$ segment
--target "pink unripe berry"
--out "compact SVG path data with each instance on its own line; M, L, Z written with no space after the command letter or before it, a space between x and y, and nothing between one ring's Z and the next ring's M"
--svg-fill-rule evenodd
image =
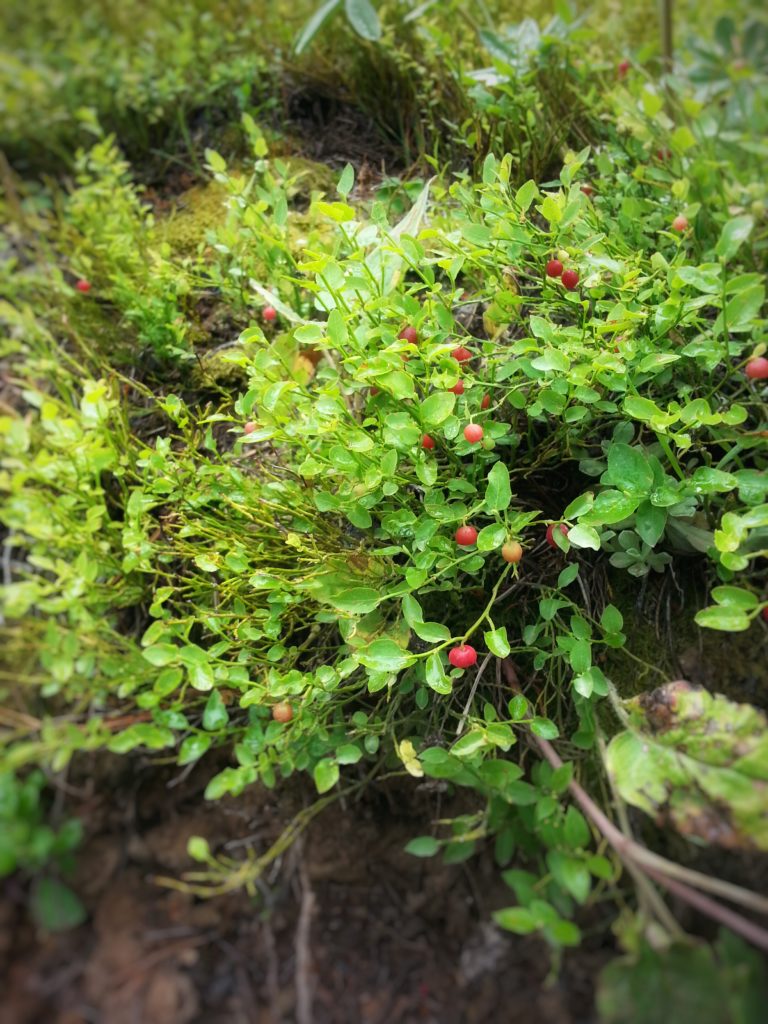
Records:
M768 379L768 358L762 357L757 357L746 363L745 372L747 377L754 380L763 380Z

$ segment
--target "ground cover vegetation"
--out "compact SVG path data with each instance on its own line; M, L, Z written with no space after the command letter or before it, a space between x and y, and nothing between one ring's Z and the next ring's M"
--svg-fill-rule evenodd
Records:
M768 852L768 683L765 672L768 532L765 275L768 240L768 21L751 7L710 20L677 10L675 59L666 65L655 12L606 4L585 12L563 3L516 19L500 5L369 3L292 4L291 16L208 3L88 11L74 24L65 3L20 5L2 64L2 380L3 660L0 719L0 874L29 880L31 913L48 930L77 926L85 913L68 880L84 825L50 800L57 783L98 750L206 775L205 801L237 798L252 786L279 791L294 774L308 778L316 796L275 841L232 857L201 837L189 841L190 871L160 882L203 897L243 890L257 901L266 870L331 802L357 800L386 779L460 795L461 808L414 831L408 853L467 865L489 848L510 892L493 919L503 930L544 935L555 964L589 930L614 928L623 951L604 972L597 1001L601 1021L648 1021L662 995L702 1021L758 1021L766 902L727 858ZM726 644L713 686L678 678L683 645L705 661ZM685 851L721 849L707 874L691 868ZM685 935L666 897L701 913Z

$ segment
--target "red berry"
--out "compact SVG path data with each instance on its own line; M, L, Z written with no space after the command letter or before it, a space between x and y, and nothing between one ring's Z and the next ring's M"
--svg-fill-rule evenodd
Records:
M277 311L272 305L264 307L262 311L262 317L264 321L269 322L274 321L277 317Z
M435 445L435 441L431 436L423 433L421 443L422 448L429 450L434 449Z
M244 428L244 434L250 434L254 432L257 428L257 423L254 421L249 421L245 423Z
M581 192L587 196L591 198L595 194L595 190L593 186L589 184L585 184L581 186Z
M75 285L76 290L85 293L89 292L91 288L91 284L88 280L84 279L79 279Z
M768 379L768 358L762 357L757 357L746 363L745 372L747 377L754 380L763 380Z
M408 325L402 329L398 335L398 338L406 341L411 344L416 344L418 339L418 333L412 326Z
M457 383L452 388L447 389L456 395L462 395L464 392L464 384L463 380L459 379Z
M451 352L451 356L460 363L468 361L472 358L472 353L466 348L462 346L459 346Z
M564 286L567 290L574 290L577 288L579 281L579 274L574 270L568 269L563 272L561 280Z
M482 440L484 433L482 426L478 424L469 423L464 430L464 436L467 442L471 444L475 444Z
M625 59L620 62L617 66L617 76L619 79L623 79L629 71L631 66L630 61Z
M547 276L555 278L560 277L563 272L563 263L558 259L554 258L549 260L546 266L546 272Z
M551 524L547 527L546 534L546 541L553 549L558 547L554 539L554 533L557 528L563 536L567 537L569 532L565 524Z
M670 149L665 147L657 149L656 153L657 159L661 161L665 161L670 159L672 155Z
M764 621L768 623L768 605L767 605L761 610L761 615Z
M293 709L290 703L286 702L277 702L272 708L272 717L276 722L286 723L292 720L293 716Z
M484 410L488 409L491 403L490 395L486 393L483 396L480 407Z
M476 529L469 525L465 525L458 528L455 534L455 542L461 546L473 546L476 542L478 533Z
M476 663L478 658L476 650L470 645L463 644L450 650L448 656L448 660L453 667L463 669L470 667Z
M689 226L689 222L685 216L681 215L677 215L672 222L672 229L678 232L685 232Z
M523 554L523 549L521 545L515 541L505 543L501 549L502 557L506 562L513 564L519 563Z
M373 398L374 397L380 393L380 389L376 386L372 386L370 389L370 394Z

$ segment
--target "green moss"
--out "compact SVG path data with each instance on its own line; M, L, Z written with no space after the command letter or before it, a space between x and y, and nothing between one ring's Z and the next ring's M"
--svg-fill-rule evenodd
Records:
M226 216L226 190L218 182L212 181L206 184L194 187L181 194L175 202L171 212L164 218L158 220L156 229L159 238L170 245L174 255L185 256L194 254L204 246L207 232L221 224Z

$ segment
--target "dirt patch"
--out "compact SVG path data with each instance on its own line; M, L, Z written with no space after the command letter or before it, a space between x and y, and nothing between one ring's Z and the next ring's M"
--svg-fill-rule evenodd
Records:
M262 850L312 796L298 783L276 794L254 788L239 799L207 805L200 792L208 772L201 767L179 786L168 789L169 775L133 767L133 779L122 778L115 788L112 764L83 807L89 829L72 884L90 912L86 925L57 937L37 934L26 913L27 888L17 879L6 881L0 925L0 973L4 995L0 1024L279 1024L310 1020L318 1024L463 1024L538 1020L554 1024L586 1024L593 1019L593 982L611 952L600 938L567 955L559 977L550 977L550 956L543 941L501 933L490 921L490 910L513 902L491 860L482 855L465 864L447 866L405 855L402 847L437 813L436 797L429 789L376 791L357 806L329 807L261 883L258 900L239 894L204 901L154 884L156 874L176 875L193 867L185 851L190 835L204 835L216 849L237 857L245 845Z

